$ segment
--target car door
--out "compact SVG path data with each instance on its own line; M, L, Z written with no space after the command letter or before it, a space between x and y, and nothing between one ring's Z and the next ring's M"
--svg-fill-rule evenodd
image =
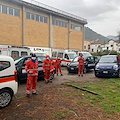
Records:
M95 60L93 56L89 56L88 58L87 56L86 63L86 67L89 69L93 69L95 66Z

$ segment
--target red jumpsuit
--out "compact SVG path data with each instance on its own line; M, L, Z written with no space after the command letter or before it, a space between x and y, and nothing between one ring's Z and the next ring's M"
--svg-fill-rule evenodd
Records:
M32 93L36 93L36 89L38 74L38 63L37 59L35 63L31 60L29 60L26 64L25 69L28 73L27 82L27 86L26 93L27 95L30 94L31 88L32 85Z
M85 60L84 57L80 56L78 59L79 65L79 66L78 70L79 68L78 73L80 76L80 74L83 75L84 65Z
M58 68L60 72L60 74L62 74L61 67L61 59L56 59L56 64L57 76L58 74Z
M46 82L50 81L50 71L51 61L49 59L45 59L43 62L43 68L45 79Z

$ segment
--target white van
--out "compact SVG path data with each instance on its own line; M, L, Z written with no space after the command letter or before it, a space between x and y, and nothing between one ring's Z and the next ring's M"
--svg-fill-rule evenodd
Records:
M3 108L7 106L11 103L12 99L13 96L15 96L13 95L17 93L18 86L17 79L17 73L15 69L15 66L14 61L11 57L7 56L0 55L0 108Z
M80 51L82 52L78 52L78 55L79 57L81 53L84 57L93 56L88 52L84 52Z
M61 64L63 66L67 66L68 62L69 63L77 56L75 52L72 52L64 50L63 51L61 50L55 50L57 51L53 50L52 53L52 58L53 60L57 59L58 55L60 57L62 61Z
M10 56L15 60L19 59L21 57L30 55L30 49L27 47L18 46L4 45L0 45L0 55L5 55Z

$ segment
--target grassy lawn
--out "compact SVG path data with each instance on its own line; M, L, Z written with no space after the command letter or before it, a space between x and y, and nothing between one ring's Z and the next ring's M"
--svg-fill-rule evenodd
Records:
M104 81L95 82L83 83L68 83L74 85L75 85L82 88L93 91L101 95L102 96L95 95L87 92L83 92L81 93L81 90L78 90L79 92L78 96L79 95L81 94L85 98L83 101L79 100L77 100L77 103L80 104L88 104L92 107L97 107L95 106L99 107L99 110L104 111L109 114L119 113L120 111L120 79L114 78L113 79L109 79Z

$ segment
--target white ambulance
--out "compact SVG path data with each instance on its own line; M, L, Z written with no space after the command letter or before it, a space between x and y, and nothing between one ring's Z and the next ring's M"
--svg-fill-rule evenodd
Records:
M0 55L0 108L3 108L7 106L11 103L12 99L13 96L15 96L13 95L17 93L18 86L17 79L17 73L15 69L15 66L14 61L11 57L7 56Z
M67 66L68 64L68 63L72 62L73 59L77 56L75 52L67 50L65 50L53 49L52 52L52 59L55 60L56 60L58 56L61 58L62 62L61 61L61 66Z
M18 46L4 45L0 45L0 55L5 55L10 56L15 60L19 59L21 57L30 55L30 49L27 47Z

